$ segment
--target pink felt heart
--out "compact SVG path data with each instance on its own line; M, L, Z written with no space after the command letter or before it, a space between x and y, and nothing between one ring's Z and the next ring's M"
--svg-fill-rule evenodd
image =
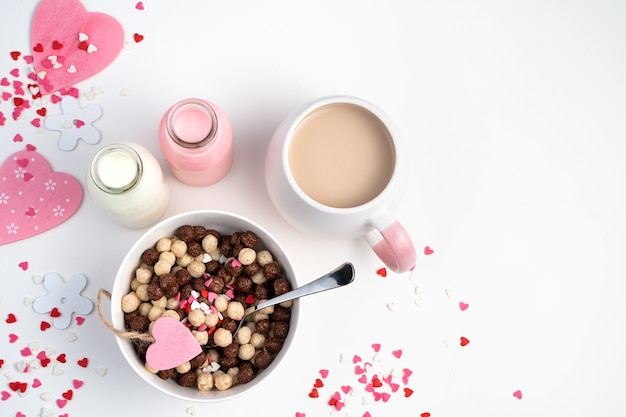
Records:
M45 75L40 82L47 94L70 86L91 77L105 68L116 58L122 49L124 41L123 29L117 20L107 14L87 12L79 0L42 0L34 13L31 31L31 41L33 48L33 63L38 74L45 70ZM63 64L57 68L48 68L51 56L64 56ZM67 71L71 66L75 71Z
M188 361L201 353L202 349L190 331L184 325L174 318L170 317L161 317L154 322L152 332L155 342L148 347L146 354L146 361L149 366L157 370L166 370L174 368Z
M48 161L31 146L26 150L13 153L0 167L0 245L9 243L37 235L59 225L71 217L77 210L82 200L83 193L80 183L69 174L52 171Z

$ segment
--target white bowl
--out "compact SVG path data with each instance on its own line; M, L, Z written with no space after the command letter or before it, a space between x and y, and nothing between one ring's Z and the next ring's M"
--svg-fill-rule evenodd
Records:
M259 246L270 251L281 266L285 277L289 280L293 288L297 287L294 271L286 252L274 238L261 226L245 218L231 213L216 211L193 211L176 215L160 222L145 233L131 248L119 267L113 286L111 298L111 317L113 326L117 329L125 329L124 314L121 308L121 298L129 292L130 283L139 264L143 251L155 244L160 237L172 237L177 228L184 225L200 225L217 230L223 234L249 230L255 233L260 240ZM182 387L173 380L164 380L146 370L143 362L139 357L128 339L116 336L120 350L131 368L146 382L162 392L183 400L199 402L214 402L234 398L252 389L264 381L280 363L290 346L294 337L298 321L298 301L294 300L291 310L290 329L281 349L268 368L260 371L253 380L245 384L240 384L224 391L213 390L206 392L199 391L194 387Z

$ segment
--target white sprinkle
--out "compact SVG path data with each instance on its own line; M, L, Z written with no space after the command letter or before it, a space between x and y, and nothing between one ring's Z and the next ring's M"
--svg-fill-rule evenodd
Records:
M34 301L35 300L31 297L25 296L23 302L25 306L31 306Z
M190 415L195 416L197 412L197 408L194 406L193 406L186 409L186 413Z
M64 374L64 369L59 366L54 366L52 372L53 375L55 376L59 376Z
M121 90L120 93L121 96L127 97L131 95L130 90L127 88L125 88ZM210 257L209 255L209 259L210 261ZM204 263L204 259L203 257L203 261ZM208 262L207 260L205 263Z
M449 288L447 288L446 290L445 288L445 293L447 297L452 297L454 294L454 290Z
M42 407L40 414L40 417L48 417L52 416L53 412L49 409L45 407ZM51 399L48 399L44 401L48 401ZM46 393L43 393L41 397ZM49 393L46 394L50 394L50 396L52 395Z
M76 334L77 333L71 332L69 333L68 333L66 337L66 341L71 342L73 342L77 340L78 338Z
M390 302L392 303L388 303L386 306L388 310L392 311L392 312L396 310L396 306L394 302Z
M98 49L94 44L89 44L87 48L87 52L89 53L93 53L99 50Z
M72 74L77 72L76 68L73 64L69 66L66 71L69 73L73 73Z
M100 366L95 369L96 374L102 377L104 377L105 376L107 372L107 368L103 366Z
M42 284L43 280L43 276L41 275L33 275L32 279L35 284Z
M37 73L37 77L42 80L46 78L47 72L45 71L40 71Z
M39 398L44 401L50 401L52 398L52 393L47 391L41 394Z
M89 39L87 35L84 33L80 32L78 35L78 39L80 43L81 42L85 41Z

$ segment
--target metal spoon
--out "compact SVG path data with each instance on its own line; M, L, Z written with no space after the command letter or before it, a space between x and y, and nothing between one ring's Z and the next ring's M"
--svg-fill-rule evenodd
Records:
M250 307L244 312L244 316L241 319L237 328L233 334L233 338L243 325L245 321L245 317L255 312L274 305L327 290L341 287L353 282L355 274L354 268L352 264L348 262L343 264L334 270L311 282L278 296Z

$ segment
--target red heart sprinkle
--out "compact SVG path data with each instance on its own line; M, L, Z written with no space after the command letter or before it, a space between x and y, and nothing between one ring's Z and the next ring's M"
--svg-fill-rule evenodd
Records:
M18 51L13 51L9 53L11 54L12 59L16 61L20 57L21 53Z
M11 324L11 323L15 323L17 321L16 317L13 313L9 313L6 320L6 323Z
M73 396L73 391L70 389L68 390L62 394L62 397L68 400L71 400Z
M404 390L404 396L406 397L410 397L413 393L414 391L412 389L408 388L405 387Z
M46 357L47 358L40 359L41 366L45 368L45 367L49 366L48 365L51 361L50 359Z
M31 217L36 215L36 212L34 208L33 207L29 207L26 211L25 213L26 215Z
M51 310L50 315L51 317L56 318L61 316L61 312L59 311L57 307L55 307Z
M86 368L88 365L88 358L84 357L77 362L80 367Z
M423 412L425 413L421 413L420 416L421 417L429 417L432 415L428 412Z
M33 51L41 53L44 49L42 44L40 42L33 47Z
M134 41L137 43L141 42L144 38L144 36L140 34L136 33L132 36L134 37Z
M460 344L461 346L465 346L471 342L465 337L461 337L460 340Z
M50 323L46 322L47 321L42 321L40 324L40 330L43 331L44 331L50 328L51 327Z
M323 387L324 385L322 381L320 380L322 379L317 378L314 384L314 387L319 388Z
M15 107L19 107L23 105L24 101L24 99L20 97L14 97L13 101L15 106Z
M81 41L79 44L78 48L82 50L87 51L89 45L87 41Z
M254 296L251 294L249 294L246 298L245 300L246 304L254 304L255 300Z
M67 354L63 353L59 355L58 355L56 359L58 362L62 363L66 363L66 355Z
M377 388L382 387L383 384L377 376L373 376L375 377L372 380L372 386Z
M319 396L318 390L315 388L313 388L308 395L312 398L318 398Z
M42 117L45 117L47 113L47 110L44 106L36 111L36 113Z
M377 270L376 273L382 277L386 277L387 275L387 271L384 267Z
M54 40L52 44L52 49L57 50L61 49L63 46L63 44L56 40Z

